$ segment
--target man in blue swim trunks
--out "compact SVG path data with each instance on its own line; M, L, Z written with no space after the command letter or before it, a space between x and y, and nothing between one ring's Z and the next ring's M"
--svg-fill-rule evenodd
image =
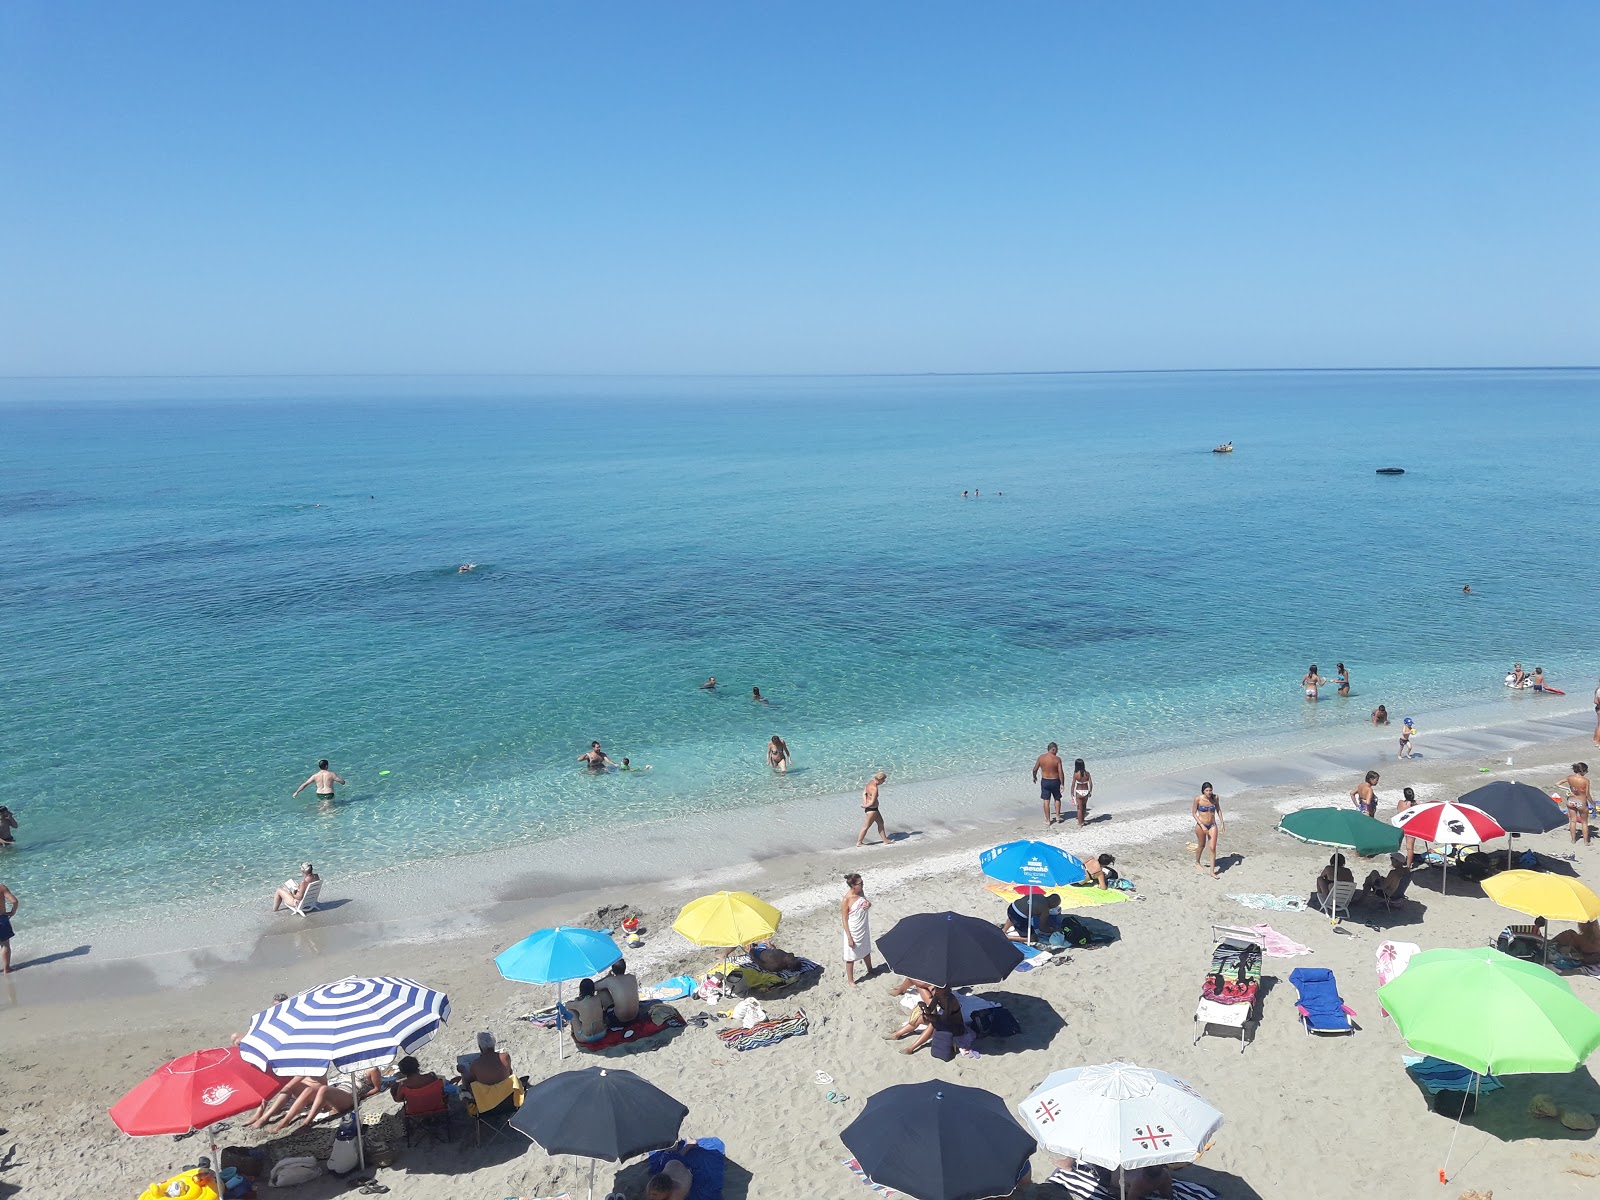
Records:
M0 883L0 967L6 975L12 972L10 943L13 936L13 930L10 919L19 909L19 899L4 885Z
M1061 804L1064 776L1064 765L1059 755L1057 743L1050 742L1046 751L1037 758L1032 771L1033 780L1040 783L1040 791L1047 827L1061 820ZM1052 800L1055 806L1053 816L1051 809Z

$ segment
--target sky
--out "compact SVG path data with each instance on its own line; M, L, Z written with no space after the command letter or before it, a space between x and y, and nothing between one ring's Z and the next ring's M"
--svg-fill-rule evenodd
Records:
M1600 5L1586 2L1098 3L1035 2L489 3L8 0L0 6L0 375L391 373L824 373L1600 364Z

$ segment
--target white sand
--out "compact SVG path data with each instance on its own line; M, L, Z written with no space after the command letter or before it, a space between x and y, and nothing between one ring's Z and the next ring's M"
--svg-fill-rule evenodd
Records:
M819 984L764 1004L773 1016L803 1006L812 1018L810 1035L739 1055L698 1027L603 1059L649 1078L690 1106L684 1134L722 1136L730 1153L729 1197L870 1197L845 1171L839 1134L872 1092L893 1083L941 1077L989 1089L1015 1105L1052 1069L1121 1058L1184 1076L1227 1115L1215 1146L1189 1175L1230 1197L1450 1196L1475 1187L1502 1199L1599 1195L1600 1145L1526 1113L1534 1092L1552 1092L1563 1105L1600 1113L1600 1089L1586 1069L1567 1076L1510 1077L1459 1133L1448 1188L1437 1182L1453 1126L1431 1112L1399 1064L1405 1047L1376 1004L1375 950L1386 936L1428 947L1481 945L1515 917L1454 878L1445 897L1432 870L1413 879L1413 903L1394 915L1361 911L1337 931L1316 914L1251 911L1227 899L1229 893L1305 894L1327 854L1272 832L1279 814L1313 801L1340 802L1360 771L1336 778L1242 792L1221 784L1228 824L1222 848L1229 865L1219 881L1193 869L1186 801L1168 790L1159 808L1107 793L1089 830L1059 835L1072 852L1114 851L1141 899L1082 911L1121 929L1121 941L978 991L1003 998L1025 1026L1020 1038L982 1044L983 1057L945 1062L901 1055L879 1038L900 1020L883 974L848 992L838 963L840 875L848 869L864 873L878 936L907 914L948 908L999 919L1003 911L975 867L978 847L1041 831L1036 805L996 804L1024 818L894 844L765 860L677 886L617 886L601 898L642 908L651 932L630 961L647 981L712 961L669 931L681 901L715 886L745 886L784 909L781 943L828 966ZM512 1019L550 1001L549 992L505 983L492 966L493 953L538 925L592 919L594 898L508 903L452 939L348 948L313 917L271 963L230 967L195 984L154 989L150 974L62 960L21 971L6 988L1 1055L7 1086L0 1151L16 1146L12 1164L0 1170L0 1196L133 1195L201 1154L204 1139L126 1138L109 1122L105 1109L165 1059L228 1040L275 991L300 989L353 973L406 973L449 992L455 1013L447 1033L421 1053L425 1066L444 1069L482 1027L498 1032L521 1072L541 1078L558 1071L555 1036ZM392 1116L381 1126L397 1157L380 1175L396 1197L584 1195L589 1163L549 1157L517 1136L477 1151L468 1137L451 1146L405 1150ZM1267 961L1263 1017L1252 1045L1213 1035L1194 1044L1193 1010L1210 952L1209 925L1265 923L1314 949L1312 957ZM1502 751L1401 764L1378 761L1387 816L1402 783L1441 799L1498 776L1547 783L1593 745L1571 737L1520 753L1512 773ZM1348 1038L1308 1038L1296 1021L1288 972L1299 964L1331 967L1362 1028ZM327 1153L330 1130L275 1139L235 1129L221 1140L284 1152ZM1600 841L1573 865L1590 886L1600 886ZM850 1100L830 1105L812 1076L827 1070ZM285 1193L315 1199L346 1190L332 1178ZM1568 851L1564 831L1521 843L1551 854ZM625 1163L617 1186L642 1196L642 1167ZM1600 1008L1600 978L1574 978L1577 994ZM418 878L419 907L450 881ZM618 1168L602 1164L596 1194L611 1190ZM1042 1152L1033 1161L1038 1179L1052 1168ZM566 1068L603 1061L569 1054ZM207 975L203 957L185 980ZM884 810L895 828L891 789Z

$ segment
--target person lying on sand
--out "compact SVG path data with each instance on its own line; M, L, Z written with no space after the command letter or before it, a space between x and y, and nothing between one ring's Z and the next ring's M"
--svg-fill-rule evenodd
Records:
M1119 877L1113 866L1115 858L1112 854L1103 853L1096 856L1084 858L1083 863L1086 874L1085 880L1072 886L1105 888L1111 888Z
M791 953L771 945L751 944L747 949L755 966L764 971L775 973L802 970L801 960Z

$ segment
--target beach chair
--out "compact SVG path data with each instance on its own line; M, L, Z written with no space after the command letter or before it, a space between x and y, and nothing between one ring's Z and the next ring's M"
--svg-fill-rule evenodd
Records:
M1341 912L1348 912L1349 907L1359 888L1354 879L1337 881L1330 890L1328 897L1323 897L1313 892L1308 902L1314 908L1331 916L1335 916Z
M1195 1044L1213 1028L1239 1031L1242 1054L1251 1039L1250 1026L1258 1021L1258 1005L1264 942L1261 935L1247 929L1212 924L1213 953L1194 1017L1196 1025Z
M1290 972L1289 980L1298 992L1297 1011L1308 1035L1315 1033L1329 1034L1352 1033L1355 1028L1349 1018L1356 1015L1355 1011L1344 1004L1331 969L1323 968L1299 967Z
M1387 911L1391 911L1399 907L1406 898L1411 876L1409 872L1401 876L1393 892L1387 892L1381 886L1369 890L1365 893L1372 898Z
M424 1137L449 1143L452 1136L452 1126L444 1080L440 1079L427 1089L413 1089L402 1093L406 1097L402 1110L405 1146L412 1146L415 1140Z
M310 882L298 903L286 903L285 907L290 911L301 917L318 910L318 901L323 880L319 878Z
M671 1149L652 1152L648 1159L648 1169L651 1176L660 1173L668 1161L676 1159L686 1165L691 1177L691 1186L688 1195L689 1200L722 1200L726 1168L726 1155L724 1143L720 1139L707 1137L691 1143L682 1143Z
M467 1104L467 1115L474 1123L475 1145L482 1147L486 1130L491 1143L505 1133L511 1120L522 1105L525 1095L525 1085L521 1078L513 1076L497 1084L487 1085L475 1081L470 1084L470 1098Z

